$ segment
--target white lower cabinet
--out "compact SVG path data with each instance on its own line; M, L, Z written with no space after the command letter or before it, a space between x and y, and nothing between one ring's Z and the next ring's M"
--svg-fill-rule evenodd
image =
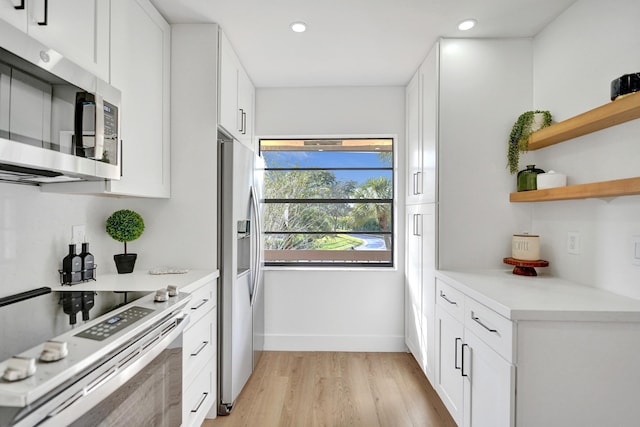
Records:
M192 298L186 309L190 316L190 322L183 334L183 407L182 425L186 427L200 426L205 418L214 418L216 413L217 389L216 381L217 369L217 323L216 282L212 281L194 288L187 287L180 290L191 293Z
M469 330L465 330L464 342L462 351L464 375L465 390L464 409L464 426L470 426L505 427L514 425L515 369L514 365L504 360L501 356Z
M635 369L640 351L640 301L544 275L534 278L515 276L509 271L492 270L479 272L436 271L436 297L437 347L435 388L456 422L461 427L497 427L636 426L640 417L638 390L640 370Z
M502 341L512 345L513 328L510 321L493 312L438 280L436 288L437 369L436 388L443 402L458 425L468 427L509 427L514 425L515 368L511 361L504 358L499 350L486 343L494 341L495 346L500 348ZM483 339L476 335L476 331L483 335ZM511 355L509 350L505 356Z
M215 407L216 395L211 391L216 389L216 377L215 358L208 360L210 368L200 372L189 385L183 388L183 407L182 426L189 427L199 427L205 419L210 408Z
M407 252L406 261L405 294L405 339L407 346L414 356L429 379L433 381L433 374L435 363L435 222L435 204L430 204L406 205L408 230L406 241Z
M458 425L462 425L463 417L464 384L460 364L460 358L458 354L464 334L464 329L463 325L448 314L440 307L436 305L437 351L437 361L436 388L443 402Z

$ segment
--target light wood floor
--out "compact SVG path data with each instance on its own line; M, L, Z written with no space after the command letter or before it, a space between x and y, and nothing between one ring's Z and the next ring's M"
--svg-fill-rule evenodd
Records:
M408 353L354 353L332 352L265 352L254 373L238 398L230 415L204 421L203 427L290 427L324 426L328 427L359 426L366 427L385 426L455 427L455 424L413 357Z

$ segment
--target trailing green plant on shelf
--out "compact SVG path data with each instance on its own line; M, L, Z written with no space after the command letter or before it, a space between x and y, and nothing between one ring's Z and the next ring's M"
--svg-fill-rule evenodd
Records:
M552 119L551 112L544 110L537 110L533 111L528 111L521 114L516 121L513 126L509 137L507 158L509 170L511 174L517 173L519 168L519 159L520 153L528 152L528 140L530 135L534 132L547 126L551 125Z

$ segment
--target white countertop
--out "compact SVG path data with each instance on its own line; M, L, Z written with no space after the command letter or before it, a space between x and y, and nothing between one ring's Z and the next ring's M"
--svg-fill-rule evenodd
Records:
M558 278L542 275L531 277L513 275L510 270L458 271L437 271L435 276L510 320L595 321L640 322L640 300L626 297Z
M152 292L161 288L165 288L169 285L176 285L178 289L187 292L209 281L214 280L219 277L219 270L206 270L194 269L182 274L175 274L153 275L146 270L140 270L127 274L118 274L98 275L95 281L90 281L74 285L69 285L52 287L52 291L87 291Z

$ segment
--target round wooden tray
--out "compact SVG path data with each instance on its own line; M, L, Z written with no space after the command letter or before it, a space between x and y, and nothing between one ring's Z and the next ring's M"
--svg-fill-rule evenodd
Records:
M537 276L537 273L534 267L547 267L549 264L549 262L545 260L537 260L533 261L521 260L510 257L503 258L504 263L515 266L512 273L517 275L530 276Z

